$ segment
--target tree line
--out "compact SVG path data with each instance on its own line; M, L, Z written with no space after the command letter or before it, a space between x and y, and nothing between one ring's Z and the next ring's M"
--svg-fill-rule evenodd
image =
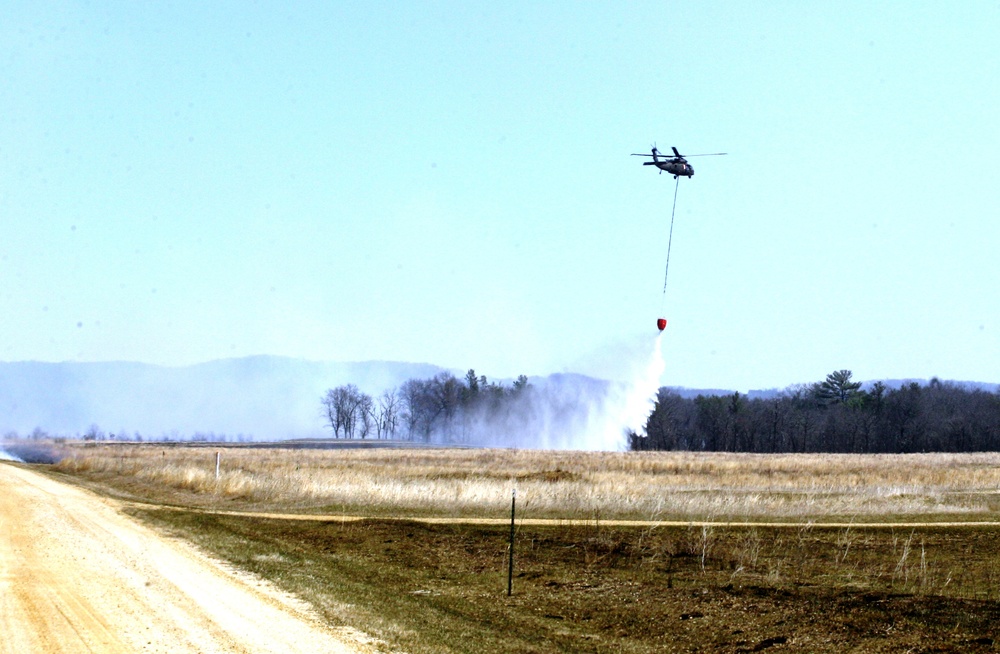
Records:
M791 387L773 398L752 398L736 393L726 396L699 396L689 400L663 387L659 390L654 408L646 424L647 436L630 435L632 450L679 450L771 453L780 452L899 453L934 451L961 452L1000 450L1000 391L992 393L934 379L926 384L910 383L893 389L878 381L864 390L861 383L852 380L851 370L841 370L829 374L823 382Z
M486 376L478 376L471 368L462 380L445 371L429 379L412 379L375 397L361 391L352 383L329 389L321 400L324 421L334 438L355 439L396 439L426 442L468 442L483 424L495 424L514 411L517 403L530 388L527 377L522 374L509 386L487 380Z

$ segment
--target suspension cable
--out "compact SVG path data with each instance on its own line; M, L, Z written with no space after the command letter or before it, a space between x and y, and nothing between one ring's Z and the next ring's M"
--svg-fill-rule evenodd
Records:
M663 293L661 301L661 314L665 303L667 287L667 282L669 270L670 254L672 242L672 236L676 207L677 198L679 187L679 177L676 178L675 191L672 208L668 242L668 246L664 278Z

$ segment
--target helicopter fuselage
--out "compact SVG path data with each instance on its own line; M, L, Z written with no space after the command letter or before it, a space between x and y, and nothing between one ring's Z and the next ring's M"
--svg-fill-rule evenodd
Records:
M681 176L692 177L694 172L692 166L684 160L674 159L664 161L660 160L655 160L651 162L644 162L644 165L655 165L660 171L664 171L675 176Z

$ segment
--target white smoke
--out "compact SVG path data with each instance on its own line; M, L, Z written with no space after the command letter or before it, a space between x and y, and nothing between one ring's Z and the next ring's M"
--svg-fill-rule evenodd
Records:
M13 455L2 449L0 449L0 460L12 461L17 462L23 462L21 459Z
M618 378L607 382L580 375L554 375L531 387L501 412L483 410L477 414L464 416L460 440L472 444L503 447L600 451L623 451L629 448L628 431L644 436L646 422L654 407L661 375L665 367L661 346L661 336L657 335L650 346L645 338L639 349L628 347L615 350L614 355Z

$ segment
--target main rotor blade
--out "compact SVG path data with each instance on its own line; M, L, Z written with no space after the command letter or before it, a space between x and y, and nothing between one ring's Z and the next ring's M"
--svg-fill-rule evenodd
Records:
M703 153L699 154L679 155L675 158L683 158L697 156L719 156L726 155L729 153ZM667 154L659 153L657 155L641 153L632 153L631 156L639 156L650 157L657 156L662 157L665 159L670 159L671 155Z

